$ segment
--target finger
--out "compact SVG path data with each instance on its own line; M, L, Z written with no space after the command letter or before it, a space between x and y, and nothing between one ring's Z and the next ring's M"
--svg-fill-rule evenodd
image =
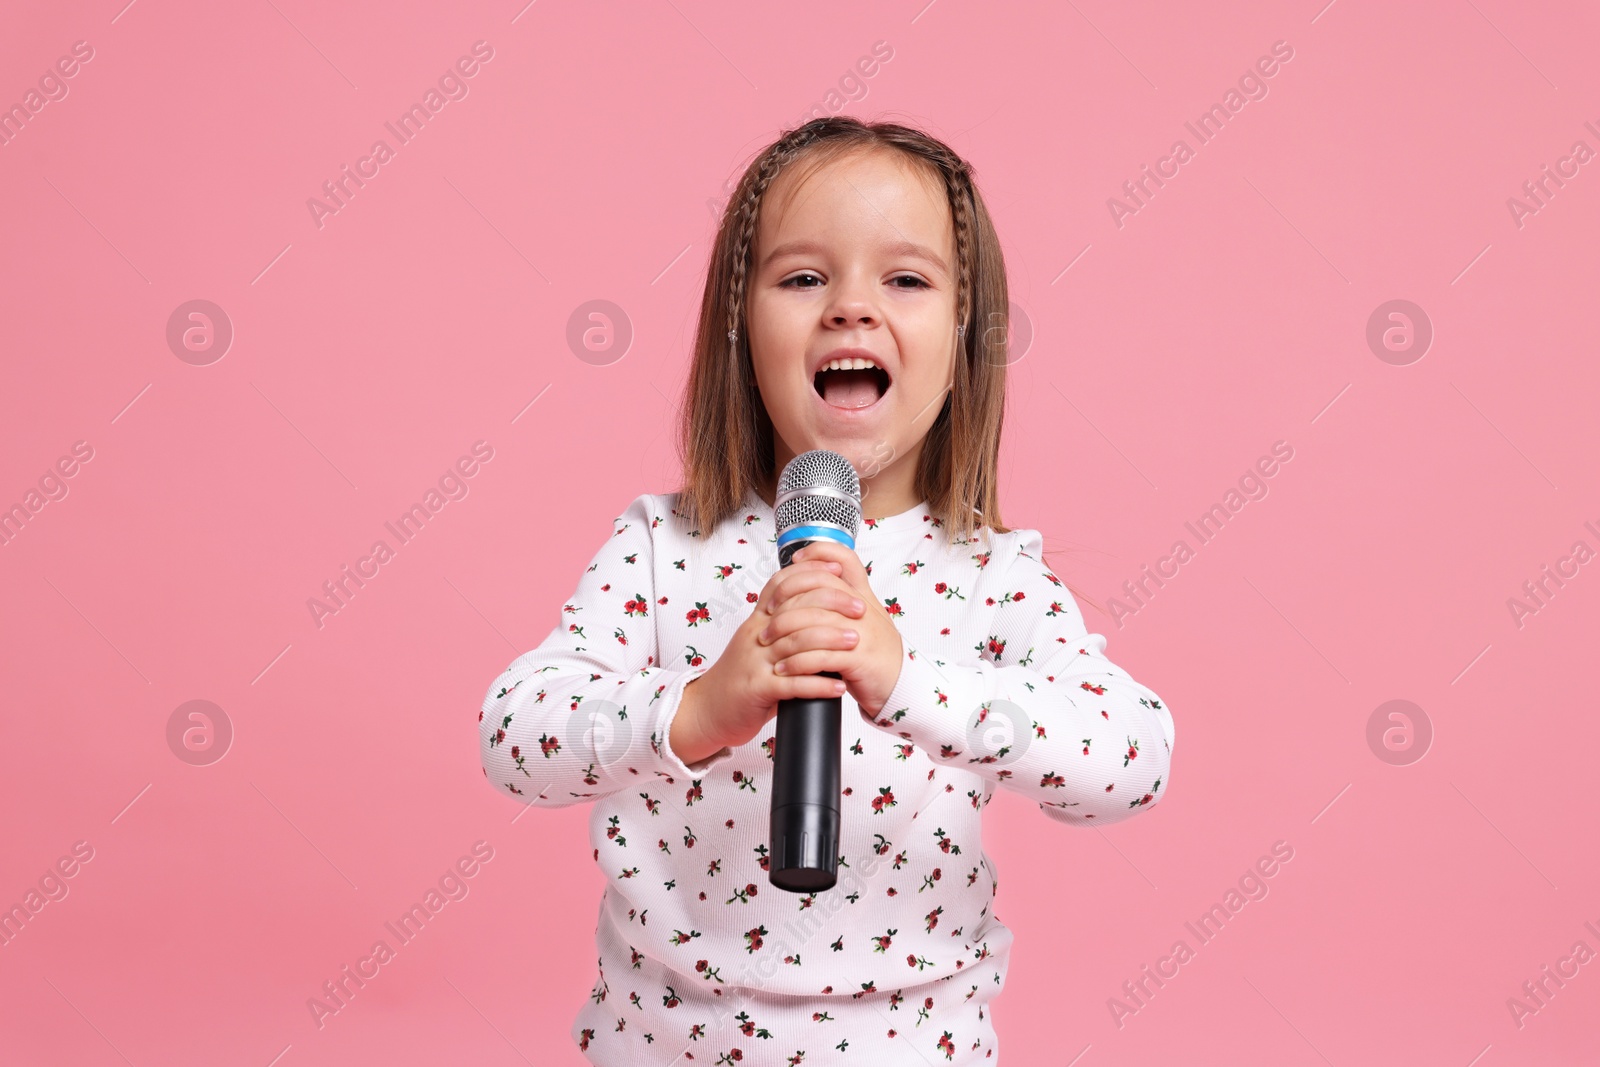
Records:
M839 564L819 564L793 574L783 574L775 579L769 596L762 609L768 614L775 614L783 603L798 593L817 588L830 586L847 592L853 597L860 598L838 573L828 570L828 566L838 567Z
M855 550L830 540L817 540L809 543L797 552L793 558L802 562L820 559L838 563L841 569L840 576L862 596L873 596L870 577Z
M823 607L859 618L865 614L865 602L840 577L824 574L788 584L770 600L766 608L766 614L776 616L799 607Z
M780 594L785 585L795 581L806 575L830 574L836 578L842 569L840 564L819 560L813 560L802 562L792 562L790 566L779 570L769 578L758 599L755 611L767 611L774 597Z
M827 621L818 621L789 633L776 636L768 644L769 656L773 664L783 658L814 649L853 649L860 644L860 630L835 616Z
M781 674L774 677L777 699L810 698L824 698L840 696L847 687L843 680L826 677L820 674Z
M816 649L799 652L774 664L774 672L778 677L808 675L814 675L826 670L843 673L845 668L851 665L853 660L853 651L836 649Z
M860 618L835 611L830 608L802 606L784 610L773 616L756 631L755 638L758 646L769 647L782 638L811 626L823 626L860 631L863 623Z

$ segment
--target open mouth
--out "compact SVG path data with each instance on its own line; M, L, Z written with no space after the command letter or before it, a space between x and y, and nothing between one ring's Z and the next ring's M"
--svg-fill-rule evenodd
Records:
M891 380L887 372L877 366L863 369L837 370L819 370L814 377L813 386L818 395L830 406L845 409L857 409L869 407L878 402L890 388Z

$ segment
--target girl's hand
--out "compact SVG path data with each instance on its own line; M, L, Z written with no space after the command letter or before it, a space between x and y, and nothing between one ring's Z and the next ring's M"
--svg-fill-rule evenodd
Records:
M723 653L704 674L687 685L670 743L690 764L724 746L736 747L749 742L776 714L780 699L835 697L842 695L841 681L815 673L823 669L838 669L829 659L814 667L805 667L806 657L846 655L861 643L860 638L844 636L846 631L860 631L866 601L841 579L842 563L796 555L796 559L770 576L752 611L733 634ZM776 673L774 666L787 657L794 669ZM780 619L782 628L769 634L767 629Z
M897 628L871 588L869 577L856 552L836 542L819 539L808 544L794 555L787 570L816 561L838 566L802 583L780 584L770 602L756 607L755 618L769 611L772 618L756 637L785 675L810 674L825 670L838 671L861 710L876 718L898 681L905 648ZM864 610L852 612L857 639L841 642L819 640L818 630L834 631L839 627L825 606L853 596L864 605Z

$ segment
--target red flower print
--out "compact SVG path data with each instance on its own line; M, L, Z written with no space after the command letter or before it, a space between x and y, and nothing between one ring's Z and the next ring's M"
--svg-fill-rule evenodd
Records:
M1081 683L1081 688L1097 695L1103 695L1106 691L1104 686L1096 683L1091 683L1086 681Z
M696 626L702 621L710 621L710 614L705 602L697 602L694 609L686 613L686 619L689 626Z
M637 593L623 605L625 614L632 616L644 616L648 614L648 602L643 593Z

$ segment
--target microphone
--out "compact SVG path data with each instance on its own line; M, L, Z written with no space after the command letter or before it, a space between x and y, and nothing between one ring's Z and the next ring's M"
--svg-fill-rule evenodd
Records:
M821 698L791 698L778 701L770 821L769 881L776 887L796 894L829 889L836 885L840 816L841 696ZM814 449L795 456L784 468L777 487L774 510L780 568L788 566L794 553L811 541L829 539L853 548L861 517L860 484L855 468L841 454L825 449ZM836 671L822 671L823 677L841 678Z

